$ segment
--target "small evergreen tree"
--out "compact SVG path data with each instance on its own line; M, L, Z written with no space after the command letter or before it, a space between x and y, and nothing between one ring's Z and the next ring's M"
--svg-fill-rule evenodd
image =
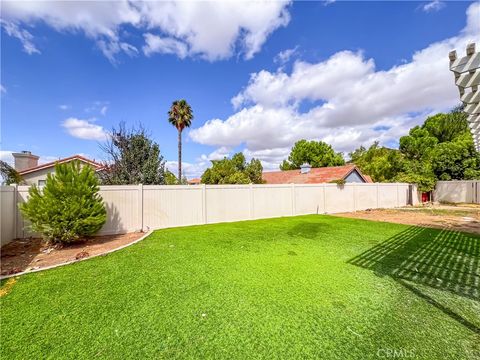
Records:
M31 223L31 229L41 234L47 241L69 243L94 234L100 230L106 220L106 210L102 199L98 193L99 189L97 178L92 168L88 166L81 166L79 161L55 165L55 174L49 174L44 187L40 188L34 185L30 188L28 201L20 205L21 212Z

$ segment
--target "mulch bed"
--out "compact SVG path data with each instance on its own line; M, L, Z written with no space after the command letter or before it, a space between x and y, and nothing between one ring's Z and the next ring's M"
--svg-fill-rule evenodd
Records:
M2 276L9 275L31 270L35 270L76 260L87 258L96 255L102 254L133 242L143 236L144 233L137 232L127 234L98 236L92 237L79 242L62 246L47 244L43 239L35 238L16 239L3 246L0 251L0 273Z

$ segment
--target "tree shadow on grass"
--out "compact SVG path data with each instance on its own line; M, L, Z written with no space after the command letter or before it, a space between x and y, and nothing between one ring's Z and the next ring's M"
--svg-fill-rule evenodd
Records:
M292 237L301 237L305 238L310 239L316 238L320 232L324 230L327 225L313 222L309 222L303 221L294 226L287 231L287 234Z
M480 334L480 328L442 304L413 284L417 284L452 293L456 295L480 302L480 237L464 233L416 227L411 227L404 231L379 244L359 255L349 260L348 263L372 270L379 276L389 276L402 286L442 311L449 316L476 333Z

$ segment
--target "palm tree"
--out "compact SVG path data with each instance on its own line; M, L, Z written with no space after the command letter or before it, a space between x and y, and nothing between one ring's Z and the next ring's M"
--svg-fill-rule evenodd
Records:
M185 99L174 101L168 113L169 118L168 119L169 123L176 127L178 131L178 180L181 184L182 166L182 143L181 136L182 132L185 127L190 127L193 116L192 110L190 106Z

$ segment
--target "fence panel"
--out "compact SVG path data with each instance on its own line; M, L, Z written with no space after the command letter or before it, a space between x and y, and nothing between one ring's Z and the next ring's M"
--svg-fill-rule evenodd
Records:
M330 184L324 184L325 188L325 213L335 213L355 211L355 204L354 187L357 185L349 184L342 185Z
M22 238L27 237L31 237L29 236L36 237L40 235L29 230L29 226L30 224L28 220L24 219L19 209L19 205L24 202L28 200L28 194L29 186L17 186L17 194L16 198L17 202L16 217L16 226L15 237L20 237Z
M140 230L140 196L137 185L123 185L121 186L100 186L100 194L104 200L107 211L107 220L99 234L103 235L112 234L120 234Z
M400 206L398 193L397 188L397 184L393 183L378 183L378 201L377 208L392 208Z
M6 244L12 240L15 236L15 231L16 221L15 219L17 210L16 209L16 192L15 187L10 187L2 186L0 189L0 209L1 213L0 224L0 245Z
M288 184L283 185L253 185L253 218L258 219L276 217L289 216L293 215L293 210L292 206L293 202L292 195L292 186Z
M238 221L252 219L253 215L252 201L253 191L251 185L226 185L222 186L211 186L205 187L206 195L206 223L212 223Z
M317 214L321 214L325 213L325 187L322 185L305 185L294 185L295 193L295 215Z
M143 186L143 227L153 229L200 224L202 223L202 189L198 186Z
M145 186L139 185L117 186L100 186L100 194L104 200L107 210L107 221L99 234L117 234L141 230L209 223L214 223L297 215L347 212L372 208L390 208L408 205L408 184L377 184L346 184L342 186L331 184L233 185L166 186ZM1 227L1 243L5 243L16 237L39 236L29 232L27 225L14 203L27 201L28 195L28 186L2 187L1 208L2 212ZM460 189L459 193L469 195L467 185L464 190ZM475 183L475 195L478 187Z
M372 184L363 184L360 186L355 186L355 210L363 210L377 208L378 184Z
M479 192L480 188L480 181L460 181L456 180L454 181L441 181L437 182L434 192L434 200L439 202L462 203L480 203L480 196Z

